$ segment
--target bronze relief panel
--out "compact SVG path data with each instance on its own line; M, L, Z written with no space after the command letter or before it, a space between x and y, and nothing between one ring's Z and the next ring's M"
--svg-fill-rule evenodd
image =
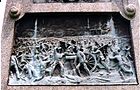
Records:
M133 41L131 35L131 30L130 21L125 19L118 13L45 13L43 14L40 13L36 14L27 14L20 20L15 22L15 33L13 49L12 51L9 75L9 80L8 84L11 85L106 85L127 84L137 84L137 80L135 66L134 50L133 45Z

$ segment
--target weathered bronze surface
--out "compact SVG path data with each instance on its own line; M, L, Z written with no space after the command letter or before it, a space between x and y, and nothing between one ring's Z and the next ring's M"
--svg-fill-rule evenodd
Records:
M88 14L82 13L63 13L49 14L42 14L34 16L34 14L26 15L20 20L16 22L15 27L15 39L12 53L11 58L10 72L9 81L9 85L19 85L23 84L26 85L30 85L34 83L34 85L76 85L88 85L111 84L135 84L137 83L135 70L134 65L134 55L130 31L130 22L121 17L118 13L86 13Z
M104 89L113 90L140 90L139 81L140 74L139 47L139 6L136 0L131 0L123 1L113 0L108 2L79 3L81 2L73 3L43 3L36 3L31 0L8 0L5 14L3 30L2 31L2 90L22 90L26 89L33 90L48 89L54 90L63 89L70 90L75 89L82 90L93 89L100 90ZM103 85L102 87L98 86L63 86L59 87L55 86L25 86L27 85ZM14 85L26 85L24 86L12 86ZM13 5L17 9L12 9Z

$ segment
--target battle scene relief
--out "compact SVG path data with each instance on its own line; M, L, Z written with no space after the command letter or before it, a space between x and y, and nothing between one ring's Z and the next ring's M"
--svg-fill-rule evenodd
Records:
M131 36L131 32L130 21L124 19L120 14L116 13L76 13L67 13L59 14L61 13L53 14L47 14L27 14L20 20L16 22L15 27L15 35L11 57L10 61L11 60L9 72L9 85L105 85L128 84L137 84L136 72L135 67L135 60L133 46L133 42Z

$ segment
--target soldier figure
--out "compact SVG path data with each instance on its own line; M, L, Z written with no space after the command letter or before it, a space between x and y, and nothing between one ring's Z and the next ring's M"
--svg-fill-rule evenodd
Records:
M102 51L97 48L99 47L94 46L93 48L92 55L93 53L96 57L96 60L105 67L105 68L110 74L110 70L109 67L105 62L105 58L102 52L100 52Z
M81 52L76 45L76 43L73 39L71 42L73 48L73 52L77 54L76 55L79 61L78 65L76 65L76 68L80 76L81 76L80 73L81 75L80 70L80 66L83 65L85 67L83 67L90 76L90 72L86 64L86 58L84 53L82 49L81 48Z
M86 59L85 55L82 51L78 50L76 54L78 58L79 62L77 66L76 65L76 69L77 69L79 74L80 74L80 70L79 69L82 64L83 66L83 67L90 76L90 71L87 66L86 63Z
M12 55L11 58L11 69L10 67L11 71L10 74L15 74L18 81L19 78L20 80L20 75L18 65L17 59L16 55Z
M123 76L122 71L126 73L132 73L133 74L132 70L131 69L131 65L127 65L127 63L123 62L122 55L121 57L120 50L116 50L113 52L113 56L109 56L109 59L116 60L118 61L118 65L120 70L119 71L119 72L123 79L124 79L124 74ZM126 65L130 67L130 69L126 69L124 65Z
M64 67L63 63L64 65L63 59L62 59L64 54L62 52L62 48L60 47L58 47L54 49L53 56L54 61L51 66L52 70L51 71L51 76L53 74L54 70L58 63L60 65L61 71L60 76L63 77L64 77Z
M130 61L128 60L132 59L132 57L130 53L130 48L131 50L130 46L125 46L124 50L124 54L127 60Z

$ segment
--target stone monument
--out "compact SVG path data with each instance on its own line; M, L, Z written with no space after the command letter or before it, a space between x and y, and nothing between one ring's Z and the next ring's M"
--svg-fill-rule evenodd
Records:
M33 90L35 89L40 90L46 89L51 90L65 89L69 90L74 89L82 90L93 89L100 90L103 88L110 90L140 90L139 81L140 76L139 45L139 8L137 0L8 0L7 2L4 21L2 33L2 41L1 39L2 47L1 49L2 53L2 90L22 90L26 89ZM60 84L63 87L59 87ZM102 87L98 86L101 85Z

